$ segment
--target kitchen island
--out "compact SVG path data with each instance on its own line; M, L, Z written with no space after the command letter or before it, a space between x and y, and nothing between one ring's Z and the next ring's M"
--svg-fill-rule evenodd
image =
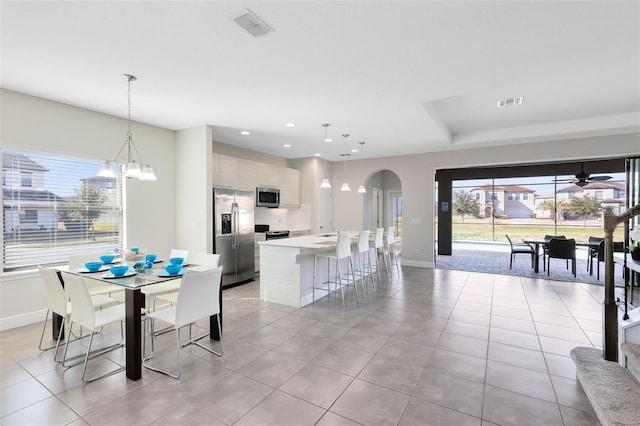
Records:
M334 251L337 243L337 234L322 234L283 239L271 240L258 243L260 247L260 294L261 300L282 304L294 307L301 307L313 302L313 286L314 254L323 251ZM328 274L326 261L318 264L318 282L327 281ZM315 294L316 300L325 296L328 292L316 289ZM357 232L348 232L353 236L357 236ZM331 270L335 270L334 262Z

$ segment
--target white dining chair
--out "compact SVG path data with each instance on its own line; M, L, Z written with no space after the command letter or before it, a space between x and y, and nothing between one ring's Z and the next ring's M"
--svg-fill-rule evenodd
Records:
M222 274L222 268L218 267L201 272L196 272L185 275L178 294L178 298L175 306L159 310L146 315L145 321L150 321L151 354L147 358L143 347L143 367L162 373L177 379L182 373L181 348L194 344L211 353L221 357L223 353L223 347L222 336L220 336L220 352L216 352L198 342L211 334L211 330L202 336L191 338L183 345L180 340L180 330L184 327L192 324L201 319L216 315L218 323L218 329L221 330L220 321L219 296ZM176 343L178 367L178 373L174 374L149 364L155 349L155 338L165 330L155 331L156 320L170 325L166 329L176 331ZM143 345L146 341L146 331L148 327L144 326Z
M55 348L54 357L54 361L59 362L63 361L57 359L61 339L68 321L68 318L72 311L71 303L56 270L49 268L38 266L38 271L45 287L45 291L47 300L47 311L45 315L40 341L38 347L40 351L47 351ZM48 347L43 347L43 343L44 335L49 317L49 313L58 315L62 317L58 334L56 344ZM93 304L96 308L119 303L119 301L104 295L96 295L91 296ZM65 341L66 345L72 341L71 336L73 335L70 327ZM82 337L82 330L78 338Z
M89 359L124 346L124 341L123 324L125 320L125 304L119 304L96 311L94 303L82 276L66 274L64 279L66 292L69 294L72 306L72 310L70 316L70 328L76 323L87 329L91 332L88 345L85 353L82 377L82 382L90 382L122 371L126 368L123 366L100 375L90 378L86 378L86 372ZM93 351L91 349L94 336L97 331L110 324L120 322L121 342ZM65 367L72 367L79 364L66 365L68 361L74 358L67 359L67 353L70 345L66 344L62 364Z
M335 288L334 292L337 292L339 284L342 297L343 309L347 309L344 296L344 286L353 286L356 294L356 302L360 302L356 283L355 282L355 275L353 263L351 256L351 234L347 233L339 233L335 250L333 251L321 252L314 254L314 269L312 291L312 295L313 303L315 303L315 289L326 291L327 296L332 292L330 287L331 281L330 271L331 267L331 261L335 261L335 273L334 280ZM317 265L318 259L327 259L327 282L317 283ZM343 276L341 263L347 262L347 270ZM348 277L351 273L352 280ZM346 277L346 283L342 282Z
M176 279L150 286L142 287L141 291L145 298L145 303L148 308L155 305L156 301L154 300L160 295L164 295L173 292L177 292L181 285L182 281L181 277ZM189 250L175 249L174 247L171 251L167 262L170 258L179 257L183 258L185 263L188 263Z
M218 267L219 263L220 255L218 254L202 253L198 253L194 263L203 270L205 270L204 268L212 269ZM156 306L157 301L167 302L173 305L177 302L179 292L173 292L159 295L155 296L153 309L155 312Z

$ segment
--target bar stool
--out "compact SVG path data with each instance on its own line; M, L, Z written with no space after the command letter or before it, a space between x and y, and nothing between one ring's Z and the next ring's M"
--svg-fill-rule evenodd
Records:
M399 273L399 267L397 257L397 252L395 242L395 227L388 227L387 230L386 237L384 242L384 246L386 250L386 254L389 260L389 265L391 262L391 247L393 250L394 260L397 272Z
M362 282L363 296L364 294L364 282L366 262L368 258L368 271L372 281L375 290L375 281L372 270L372 266L370 254L369 240L370 236L370 230L359 231L358 239L351 252L355 255L357 266L358 275Z
M331 279L329 270L331 260L334 260L336 264L335 287L335 292L339 283L342 296L343 306L343 310L346 306L344 296L344 286L353 286L356 294L356 301L359 302L358 292L355 280L355 275L350 247L351 243L351 234L345 233L339 233L335 252L323 252L315 254L314 259L314 269L312 293L313 303L315 303L315 289L326 291L328 296L331 291L330 285ZM317 264L318 258L327 258L327 281L322 283L316 283L317 273ZM343 284L343 280L341 264L347 258L346 284ZM353 281L350 285L349 274L351 271ZM326 288L320 285L327 284Z
M383 236L384 232L384 228L377 228L374 237L373 241L370 242L370 248L375 250L376 270L379 279L379 283L381 283L380 267L379 262L379 249L383 255L383 259L385 263L385 267L387 275L387 280L389 280L389 268L387 264L387 259L384 253L384 241Z

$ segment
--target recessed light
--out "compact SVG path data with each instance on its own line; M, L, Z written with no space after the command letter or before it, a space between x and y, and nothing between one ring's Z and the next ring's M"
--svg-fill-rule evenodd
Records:
M248 131L241 131L241 133L240 131L241 135L248 135L252 134Z
M333 141L331 138L327 138L323 141L328 143L330 142L334 142Z
M294 127L296 126L295 123L289 122L290 123L286 123L285 126L288 127Z
M284 144L283 147L288 148L292 147L291 146L290 144Z
M319 157L322 155L319 153L315 153L314 156Z
M351 152L354 153L359 152L359 150L357 149L352 149Z

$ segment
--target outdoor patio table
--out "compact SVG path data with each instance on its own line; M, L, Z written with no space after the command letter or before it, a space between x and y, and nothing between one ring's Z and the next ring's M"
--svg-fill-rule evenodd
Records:
M543 246L549 243L544 239L524 239L523 242L527 244L533 244L535 253L534 262L534 272L537 273L539 272L539 249L541 245ZM600 242L590 242L586 241L584 242L575 242L576 246L583 247L597 248Z

